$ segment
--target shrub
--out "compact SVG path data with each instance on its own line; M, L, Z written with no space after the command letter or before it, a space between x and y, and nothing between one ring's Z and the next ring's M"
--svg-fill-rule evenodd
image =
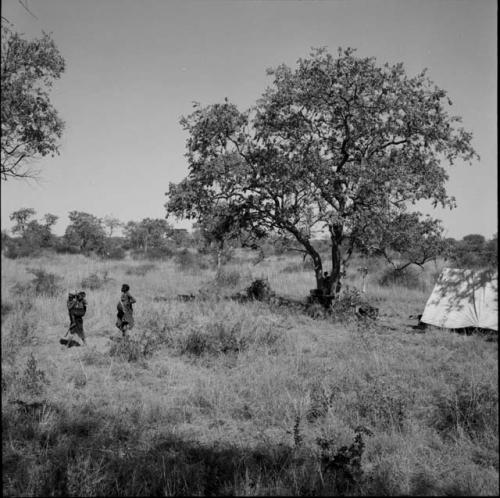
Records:
M108 249L106 253L106 257L107 259L120 260L124 259L126 255L126 252L122 247L118 246L113 246Z
M81 287L85 289L89 289L94 290L102 288L108 282L112 281L112 279L108 277L108 273L106 270L100 278L97 273L93 273L88 276L81 281Z
M143 276L154 269L158 268L155 264L151 263L144 263L146 264L142 264L135 267L128 268L125 273L128 275L132 275Z
M75 245L69 244L64 240L66 239L61 239L59 243L57 244L55 248L57 253L64 254L79 254L82 252L79 246Z
M395 286L399 286L411 289L417 289L426 290L426 283L422 281L420 273L418 270L412 267L407 267L402 270L387 269L378 280L379 284L384 287Z
M109 354L120 358L126 361L133 362L149 358L163 345L172 343L172 339L167 325L158 323L158 317L152 317L144 324L141 332L135 332L133 336L113 338L113 342L109 350Z
M33 353L31 353L26 365L23 375L21 378L21 387L27 392L32 395L37 396L43 393L45 385L48 383L45 372L39 368L38 370L38 365Z
M55 274L47 272L41 268L39 269L32 268L27 270L27 272L32 274L35 276L33 280L32 278L31 285L35 294L39 295L43 295L54 296L59 293L62 289L59 284L62 278Z
M334 441L323 438L317 438L316 443L320 449L320 461L322 474L325 482L330 482L332 487L336 491L335 495L344 496L354 494L359 491L363 476L363 469L361 463L362 456L364 452L365 446L362 435L372 436L374 434L370 430L362 426L359 426L354 429L355 435L354 442L349 446L343 446L336 450Z
M363 299L361 292L355 287L350 287L345 285L338 299L334 300L332 304L332 311L335 317L340 320L348 320L354 318L357 307L361 305L366 304Z
M248 298L258 300L265 300L271 297L275 294L272 290L269 283L267 279L257 279L250 284L250 286L246 289L246 293Z

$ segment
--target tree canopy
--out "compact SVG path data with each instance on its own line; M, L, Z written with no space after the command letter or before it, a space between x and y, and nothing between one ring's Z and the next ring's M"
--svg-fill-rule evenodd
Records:
M48 155L58 153L58 140L62 135L64 124L49 99L49 91L55 79L59 79L65 68L65 62L50 35L45 33L38 39L26 40L10 28L7 21L2 18L1 29L1 132L1 168L0 175L3 180L19 177L31 177L36 174L29 166L31 160Z
M82 252L86 252L95 251L99 253L105 250L106 235L101 219L89 213L76 211L71 211L68 215L70 222L65 231L64 237L65 241L69 246L73 246Z
M444 167L458 159L471 162L477 156L471 144L472 135L459 126L461 119L448 113L451 103L445 91L436 86L426 75L425 70L413 77L407 75L402 64L378 66L374 58L357 58L353 49L339 49L336 59L324 49L315 49L308 58L300 59L295 70L283 65L267 72L274 80L253 107L243 112L229 101L204 107L197 105L193 113L182 119L181 124L188 133L187 146L188 176L178 184L170 184L166 206L168 214L205 221L222 206L237 217L238 225L258 237L265 231L292 235L313 260L318 286L323 273L323 263L311 240L317 233L326 232L330 238L331 262L330 288L338 291L343 265L347 264L355 246L366 244L367 239L385 240L382 235L394 228L400 230L405 224L398 223L416 201L426 199L437 205L454 207L454 199L447 195L445 185L448 175ZM409 225L414 229L421 216L417 212ZM436 233L435 222L421 225Z

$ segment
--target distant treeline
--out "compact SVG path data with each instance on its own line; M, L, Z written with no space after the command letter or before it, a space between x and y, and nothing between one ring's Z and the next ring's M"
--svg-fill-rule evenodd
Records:
M123 259L128 252L132 257L148 259L168 259L187 249L191 249L202 254L208 254L217 250L210 238L203 230L195 225L192 231L173 227L164 219L146 218L140 221L130 221L125 223L113 217L108 216L100 218L86 212L72 211L68 214L69 223L63 236L58 236L52 233L52 229L59 217L46 213L42 219L36 220L36 211L31 208L24 208L10 214L10 219L14 222L10 236L6 230L2 230L2 252L7 258L35 257L48 252L91 255L109 259ZM498 259L498 246L497 233L489 240L479 234L468 234L460 240L450 238L446 239L445 250L441 256L457 267L466 268L497 267ZM261 256L277 255L297 250L292 241L271 235L258 246ZM245 244L241 241L233 240L224 250L224 261L228 260L233 249ZM318 251L326 253L329 249L328 240L319 238L313 241ZM120 228L122 236L114 235Z

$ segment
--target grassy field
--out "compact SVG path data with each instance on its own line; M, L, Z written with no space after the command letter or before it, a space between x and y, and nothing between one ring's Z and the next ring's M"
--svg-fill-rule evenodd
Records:
M337 321L331 318L314 319L298 310L255 302L240 303L223 297L244 289L254 278L267 277L276 294L301 299L314 287L312 271L301 271L299 259L273 257L256 265L243 258L229 264L217 282L214 270L181 269L172 262L100 261L78 256L53 255L37 259L2 260L2 410L3 494L12 496L177 495L496 495L498 488L498 383L497 342L475 335L467 336L433 328L422 334L412 329L408 315L422 311L440 265L430 265L417 288L379 285L382 268L379 262L360 261L347 276L347 285L361 287L361 277L355 268L366 263L370 268L367 285L367 300L381 309L377 322ZM69 325L65 303L67 291L79 290L86 279L89 308L84 320L88 347L66 349L57 342ZM114 324L121 283L128 283L137 302L135 309L136 325L129 341L121 342ZM34 288L29 268L40 268L61 278L58 282L39 275L46 287ZM178 294L198 293L203 288L203 298L184 303L175 299Z

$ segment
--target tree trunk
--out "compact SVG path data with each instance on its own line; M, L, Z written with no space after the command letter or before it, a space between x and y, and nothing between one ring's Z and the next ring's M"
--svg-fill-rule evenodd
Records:
M342 275L340 246L342 238L342 226L332 227L330 231L331 235L331 254L332 268L328 283L329 294L337 296L340 292L341 288L341 281Z

